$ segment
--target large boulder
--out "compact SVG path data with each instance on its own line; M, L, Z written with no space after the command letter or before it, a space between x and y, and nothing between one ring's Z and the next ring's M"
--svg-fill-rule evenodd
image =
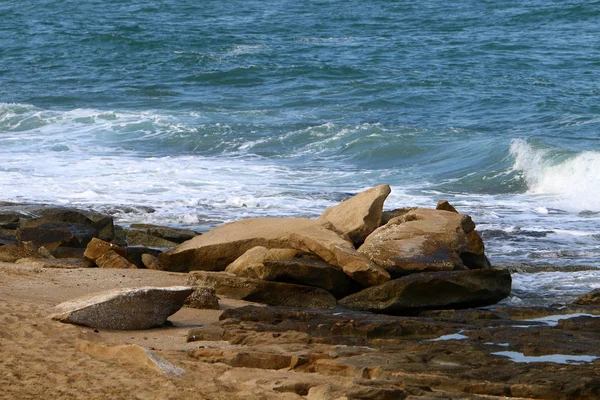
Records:
M581 305L596 306L600 306L600 289L595 289L577 298L574 302L574 304Z
M299 218L260 218L244 220L223 225L183 243L175 248L160 255L158 260L165 270L176 271L207 270L217 271L223 269L251 248L258 246L269 248L288 248L314 254L326 262L342 269L347 275L364 286L373 286L389 280L389 275L384 269L373 264L362 255L358 254L352 243L342 238L329 228L328 222Z
M183 305L187 297L195 290L191 287L174 286L172 287L147 287L119 289L94 294L65 302L56 306L57 313L52 316L53 319L68 323L102 329L127 330L136 330L147 329L163 325L169 316L178 311Z
M383 184L362 192L350 198L335 206L326 209L318 219L329 221L335 230L342 235L346 236L357 246L363 243L366 237L378 227L380 226L381 222L384 203L391 190L388 184Z
M74 248L73 243L77 243L78 247L85 247L93 237L97 237L103 240L109 241L114 238L114 228L113 217L95 212L64 207L36 206L19 206L13 209L22 214L19 220L19 230L23 230L27 228L40 228L47 229L66 230L72 233L75 241L71 241L69 245Z
M324 289L306 286L248 278L239 277L223 272L191 271L185 284L192 286L213 287L217 294L243 300L261 303L274 306L280 306L310 308L334 308L336 304L336 299Z
M467 308L491 305L496 303L508 296L511 290L511 276L507 270L491 269L479 269L481 270L453 271L414 274L390 281L384 284L366 289L339 300L339 304L354 310L391 314L411 314L419 311L431 309Z
M133 230L142 231L149 235L151 235L172 242L178 243L178 244L191 239L196 236L200 234L200 233L187 229L174 228L149 224L131 224L130 228Z
M287 249L268 249L259 246L249 250L226 268L226 272L242 277L312 286L323 288L338 298L359 290L357 283L351 279L340 269L321 260L309 257L295 257L299 251Z
M358 251L376 264L384 268L394 277L398 277L417 272L459 270L485 268L491 267L484 253L484 245L478 233L474 230L475 225L469 216L450 211L415 208L398 217L392 219L385 225L375 230L365 241Z

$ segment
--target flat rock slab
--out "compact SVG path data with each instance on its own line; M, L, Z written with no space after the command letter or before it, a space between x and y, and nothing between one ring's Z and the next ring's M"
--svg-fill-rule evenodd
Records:
M175 286L171 287L148 287L119 289L94 294L62 303L56 306L57 313L51 317L62 322L102 329L127 330L141 330L163 325L168 317L179 310L188 296L193 293L194 287Z
M407 314L430 309L467 308L485 306L495 304L510 294L512 280L510 274L507 270L485 269L481 270L453 271L414 274L373 287L365 289L340 300L339 304L354 310L393 314Z
M320 288L277 282L265 281L257 279L239 277L223 272L191 271L186 284L193 286L201 286L214 287L217 294L224 295L232 298L261 303L274 306L282 306L312 308L333 308L337 305L335 297L325 290Z

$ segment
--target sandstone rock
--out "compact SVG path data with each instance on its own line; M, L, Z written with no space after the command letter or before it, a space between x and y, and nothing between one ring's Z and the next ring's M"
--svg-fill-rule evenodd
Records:
M445 271L484 268L491 267L484 254L484 246L482 240L474 230L474 225L470 217L452 212L418 208L414 209L399 217L394 218L387 224L374 231L359 249L359 253L363 254L376 264L386 269L392 276L397 277L417 272L428 271Z
M139 231L143 231L148 234L156 237L164 239L168 241L178 243L178 244L191 239L196 236L200 235L200 233L187 229L181 229L161 226L150 224L131 224L131 228Z
M12 229L8 229L0 228L0 245L5 244L16 244L18 240L17 237L17 231Z
M368 288L340 300L340 305L356 310L396 314L412 313L429 309L462 308L485 306L495 304L510 294L511 286L511 277L508 270L483 269L479 270L413 274L375 287Z
M201 309L219 309L219 299L216 295L216 290L212 287L197 287L191 295L186 299L185 304L187 307Z
M204 362L213 363L220 362L234 367L267 369L276 369L291 368L298 364L298 356L259 352L233 350L214 348L201 348L188 353L190 356Z
M165 239L157 236L152 235L143 231L137 230L127 230L126 239L129 246L144 246L154 248L171 248L177 246L178 243L171 241Z
M190 287L175 286L162 288L152 287L131 288L112 290L75 299L60 304L56 306L57 313L51 317L62 322L102 329L129 330L147 329L163 325L169 316L178 311L183 305L185 300L195 289Z
M5 245L0 247L0 261L13 263L18 260L24 258L41 258L41 256L38 252L27 247L16 245Z
M315 258L305 257L294 257L299 251L288 249L267 249L263 247L255 247L244 254L226 268L226 272L242 277L319 287L324 289L338 297L346 295L361 289L356 282L351 279L340 269Z
M574 302L574 304L583 305L600 306L600 289L595 289L577 298Z
M145 253L141 255L141 260L143 264L147 269L158 270L162 270L162 267L157 257L151 254Z
M335 206L326 209L318 219L329 221L332 224L335 231L350 238L355 245L360 245L370 233L374 231L381 223L384 202L391 190L388 184L383 184L360 193L350 198Z
M337 300L328 292L319 288L247 278L238 277L234 275L222 272L191 271L185 284L193 286L213 287L218 295L225 295L232 298L272 305L295 307L322 308L334 308Z
M436 207L436 210L440 210L447 211L457 213L459 212L446 200L439 200Z
M92 357L104 361L112 361L123 362L137 366L170 376L182 376L186 371L172 364L157 356L150 350L140 346L133 344L110 346L99 344L85 342L81 342L76 345L77 350L86 353Z
M20 242L31 242L38 246L43 246L51 250L63 245L68 246L78 246L80 243L68 226L56 226L56 224L46 224L46 226L26 228L22 228L17 231L17 237ZM80 234L81 230L76 229ZM90 234L94 233L86 232Z
M389 221L393 219L393 218L400 217L406 214L410 211L416 208L414 207L411 208L407 207L405 208L400 208L392 210L384 211L383 210L380 226L386 225Z
M262 246L256 246L247 251L226 267L225 271L234 275L239 276L260 279L266 279L259 274L262 272L256 269L260 268L267 261L271 261L295 257L300 251L293 249L281 249L273 248L269 249Z
M124 257L120 255L114 250L109 250L101 256L95 260L96 265L101 268L129 269L137 269L136 265L131 263Z
M82 255L88 260L94 262L101 257L106 253L111 250L124 257L126 254L125 250L118 246L112 243L107 242L97 238L93 238L88 244L85 251Z
M364 286L372 286L389 280L389 275L386 271L370 262L363 256L357 253L352 244L324 226L324 222L300 218L264 218L262 219L248 219L223 225L182 244L171 250L160 255L159 259L164 268L171 271L206 270L222 270L249 249L258 246L269 248L290 248L315 254L326 262L340 268L349 276Z
M139 268L147 268L147 266L143 263L142 258L143 255L146 254L150 255L156 258L161 254L161 250L140 246L128 246L122 248L125 252L124 257L130 262L134 264Z

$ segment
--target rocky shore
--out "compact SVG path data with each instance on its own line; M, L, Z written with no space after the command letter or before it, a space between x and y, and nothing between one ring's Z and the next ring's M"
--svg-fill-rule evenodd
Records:
M87 210L40 205L0 203L0 316L0 381L4 398L137 398L394 399L490 399L495 398L600 399L600 302L595 292L572 303L546 307L512 307L496 305L511 293L510 270L492 266L485 254L485 246L470 216L458 213L448 202L440 201L435 209L411 208L384 210L390 186L379 185L324 211L318 219L290 218L249 219L226 224L203 233L153 225L116 226L112 216Z

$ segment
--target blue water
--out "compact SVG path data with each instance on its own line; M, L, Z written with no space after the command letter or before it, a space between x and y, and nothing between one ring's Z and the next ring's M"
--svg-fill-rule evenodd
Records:
M435 1L201 1L100 1L36 0L29 6L14 0L0 1L0 200L44 202L92 207L114 212L120 223L149 222L206 229L222 222L257 216L313 216L351 194L380 183L391 183L393 191L385 207L434 206L438 199L448 198L459 210L472 215L484 237L490 257L495 264L600 265L600 1L457 1L446 4ZM575 286L581 290L600 286L600 274Z

